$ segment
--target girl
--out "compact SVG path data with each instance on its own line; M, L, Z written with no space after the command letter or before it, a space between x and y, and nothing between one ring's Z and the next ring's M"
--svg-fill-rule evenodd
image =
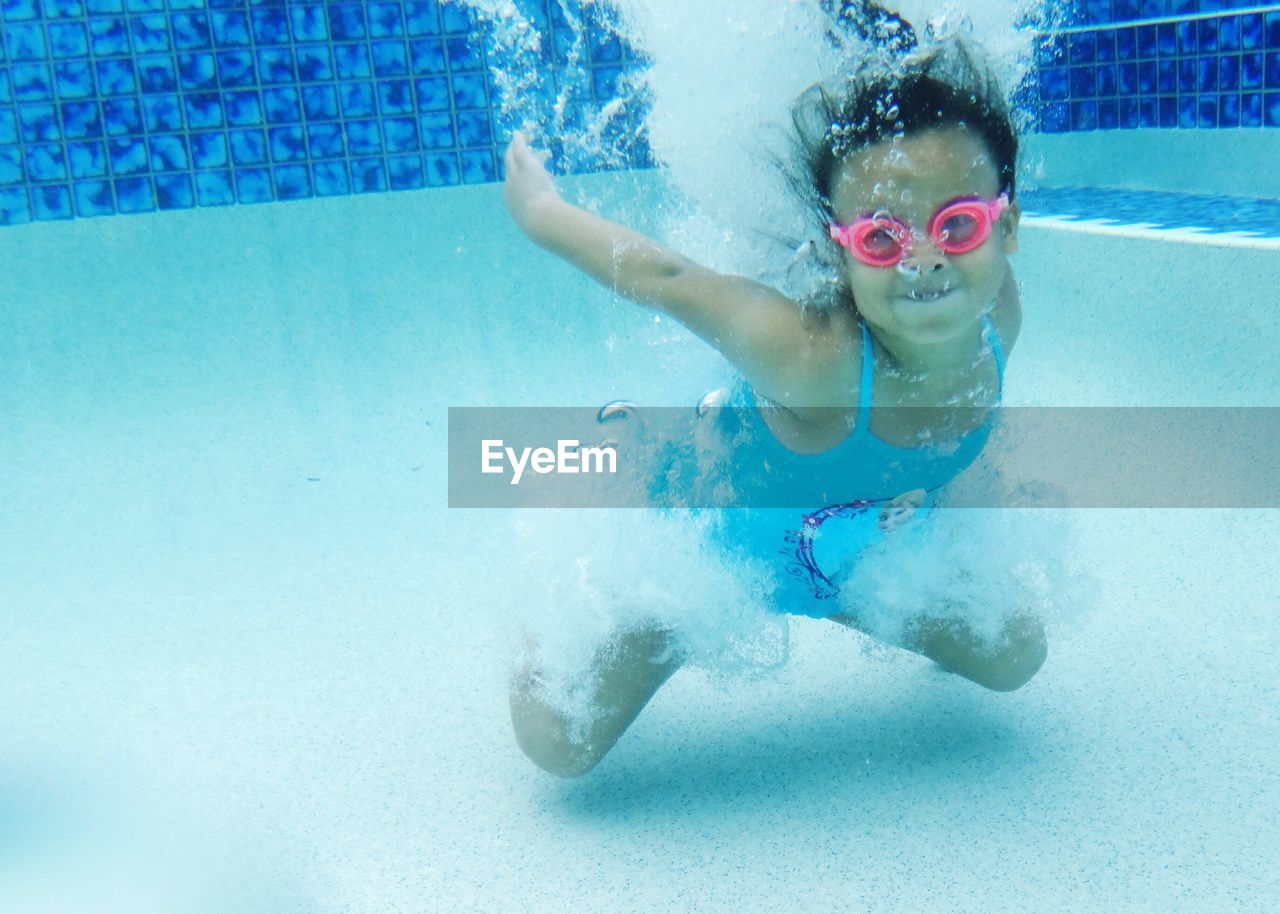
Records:
M531 240L622 295L672 316L723 354L743 376L738 410L722 411L754 432L733 457L749 475L753 467L852 494L810 513L779 509L741 513L727 525L752 549L783 555L775 598L780 610L822 618L865 631L848 598L833 606L839 575L862 546L908 519L979 455L1000 393L1005 359L1016 343L1021 319L1018 293L1006 255L1015 252L1019 209L1015 196L1016 139L1000 90L969 50L954 40L903 59L886 72L854 74L835 92L818 86L803 95L794 113L805 177L801 190L812 205L840 276L833 301L818 309L745 277L716 274L636 233L564 202L527 138L517 133L506 154L505 201L514 220ZM573 720L547 700L544 675L528 661L513 678L510 709L519 746L535 763L554 774L572 778L593 769L685 657L675 634L655 624L617 633L590 670L591 712L587 721ZM994 646L942 612L910 623L899 644L988 689L1016 690L1034 675L1047 656L1043 627L1029 614L1012 618ZM845 553L821 562L815 555L816 532L844 523L844 536L823 537L823 546L840 543Z

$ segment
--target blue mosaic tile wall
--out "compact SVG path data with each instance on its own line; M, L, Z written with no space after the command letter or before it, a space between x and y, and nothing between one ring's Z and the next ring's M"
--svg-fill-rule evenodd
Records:
M1101 0L1088 2L1088 22L1119 22L1129 20L1135 8L1183 15L1181 19L1099 27L1089 24L1066 28L1046 39L1039 50L1034 96L1037 101L1036 119L1040 130L1047 133L1133 128L1191 128L1280 127L1280 5L1250 7L1246 12L1219 14L1218 10L1246 6L1238 0Z
M495 89L483 40L486 28L462 5L431 0L0 0L0 224L488 182L500 178L500 149L509 131L494 110ZM1280 5L1242 8L1241 0L1079 0L1066 24L1042 42L1036 79L1026 96L1039 129L1048 132L1141 127L1280 127ZM549 90L569 89L569 124L613 98L626 72L643 64L607 27L603 4L569 0L570 22L559 0L518 0L546 41L538 66L550 74ZM622 148L624 164L650 163L642 139ZM575 170L617 164L567 158ZM637 123L634 113L614 127L629 136Z
M491 102L495 95L478 22L466 7L432 0L325 2L222 0L0 0L0 224L487 182L499 178L501 128ZM590 4L581 10L590 72L573 104L587 107L611 99L624 67L634 66L634 56L595 22ZM534 25L560 39L569 27L557 2L544 0ZM547 68L562 67L573 40L556 40L545 47Z

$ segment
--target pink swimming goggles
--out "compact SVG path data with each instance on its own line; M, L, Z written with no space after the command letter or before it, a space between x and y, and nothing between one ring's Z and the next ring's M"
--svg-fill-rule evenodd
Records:
M990 235L993 225L1010 205L1006 192L989 202L976 197L959 198L944 205L930 218L927 233L935 247L947 255L957 255L967 253L982 245ZM830 224L830 237L845 248L859 261L874 267L890 267L900 262L908 248L914 246L916 236L908 225L882 211L859 218L849 226Z

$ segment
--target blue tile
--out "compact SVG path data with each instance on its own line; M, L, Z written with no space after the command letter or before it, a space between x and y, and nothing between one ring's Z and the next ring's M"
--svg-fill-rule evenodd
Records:
M97 102L92 101L75 101L62 103L61 109L64 136L73 139L97 138L103 136L103 126Z
M115 214L114 198L110 182L104 181L81 181L75 183L74 190L76 214L83 217L90 217Z
M480 49L468 36L464 38L450 38L446 40L446 49L451 73L483 71L484 61Z
M140 105L137 98L108 99L102 102L103 120L107 134L113 136L129 135L141 132L143 127Z
M307 125L308 146L311 158L336 158L344 155L343 135L342 126L336 123L322 123Z
M618 96L618 88L623 72L620 68L610 67L597 67L592 70L592 78L594 97L599 101L603 102L611 100Z
M172 14L170 18L174 47L179 50L203 50L211 47L212 39L207 15L202 12Z
M124 0L85 0L84 6L87 12L94 15L101 14L110 14L123 12L125 8Z
M1157 108L1157 100L1152 98L1141 98L1139 102L1140 126L1144 128L1153 128L1159 126L1159 116Z
M232 160L238 165L260 164L266 162L266 143L264 134L261 130L242 129L228 131Z
M1137 56L1137 33L1135 28L1124 28L1116 31L1116 55L1118 60L1123 61L1135 60Z
M1177 98L1177 125L1179 129L1191 129L1196 126L1197 118L1197 106L1195 97L1183 97Z
M358 40L366 37L364 11L362 6L354 3L348 4L335 4L329 7L329 24L330 34L334 40Z
M48 67L43 64L14 65L10 72L12 83L12 97L18 101L41 101L50 99L52 95L50 75Z
M1200 20L1197 24L1197 49L1201 54L1218 52L1218 42L1219 20Z
M1117 59L1116 50L1115 31L1110 29L1098 31L1095 36L1095 60L1100 63L1112 62Z
M1177 32L1174 24L1168 23L1163 23L1157 26L1157 43L1159 57L1173 57L1177 55Z
M164 16L140 16L130 19L130 26L134 54L141 54L158 51L166 51L170 50L169 34Z
M151 171L169 171L190 168L190 163L184 138L176 135L149 136L148 143L151 155Z
M1240 50L1241 32L1241 17L1230 17L1220 20L1218 27L1218 47L1220 51L1228 52Z
M1119 126L1123 129L1137 129L1140 125L1139 105L1137 98L1120 98L1119 103Z
M1225 91L1231 91L1240 89L1240 61L1238 57L1230 56L1222 56L1217 59L1218 64L1217 83L1219 89Z
M32 221L32 217L25 188L21 187L0 189L0 224L11 225L24 224ZM4 167L0 164L0 170Z
M617 35L610 32L597 29L589 29L588 36L589 60L593 63L617 63L622 61L622 47Z
M266 202L274 198L269 172L264 169L239 169L235 173L238 202L243 203L251 203Z
M1275 93L1269 92L1265 94L1263 102L1264 116L1264 124L1268 127L1280 127L1280 93Z
M19 116L23 143L29 143L55 141L60 139L60 129L56 110L52 104L24 105L19 111Z
M0 185L10 185L22 183L26 177L22 162L22 150L15 148L0 148Z
M367 46L362 44L355 45L346 44L333 46L335 65L339 78L344 79L366 78L372 75L372 70L368 54Z
M1116 67L1117 77L1117 93L1122 96L1134 95L1139 91L1138 72L1138 65L1134 63L1121 63Z
M90 63L85 59L75 61L60 61L54 64L54 74L58 96L63 99L87 98L95 93L93 73Z
M1241 95L1241 127L1259 127L1262 123L1262 117L1261 94L1255 93Z
M317 196L345 195L351 192L345 162L317 162L312 165L315 192Z
M1198 75L1197 61L1193 58L1179 60L1177 64L1178 78L1178 92L1185 94L1190 94L1196 91Z
M1280 11L1270 11L1265 14L1264 23L1265 47L1272 49L1280 49Z
M425 163L428 185L433 187L455 185L461 183L461 173L456 154L450 153L434 153L425 156Z
M251 12L252 28L255 41L259 46L288 44L290 40L288 19L282 4L278 6L255 7Z
M275 84L295 82L296 76L291 48L286 47L260 48L258 54L258 70L261 81L265 84Z
M67 149L67 159L71 176L75 178L88 178L103 177L107 175L107 160L102 143L98 142L90 143L69 143Z
M70 188L65 185L48 186L32 188L32 198L35 204L35 215L38 220L52 220L71 219L74 214L72 206Z
M1068 45L1068 59L1071 64L1085 64L1094 62L1096 50L1095 37L1092 33L1074 33L1069 36Z
M198 53L182 53L178 55L178 69L180 81L183 89L187 91L198 91L216 88L218 81L214 54L205 52Z
M448 110L450 106L449 88L447 80L443 78L429 78L416 81L416 90L418 109L424 111L439 111Z
M1072 101L1070 105L1071 121L1071 130L1076 131L1087 131L1097 129L1097 103L1093 101Z
M1070 74L1070 96L1074 99L1089 98L1097 94L1096 77L1094 67L1072 67Z
M307 118L315 120L334 118L338 117L339 112L336 89L331 85L303 86L303 102Z
M1218 96L1218 126L1223 127L1238 127L1240 120L1240 97L1234 94Z
M373 68L376 75L380 77L393 77L408 74L408 65L405 52L405 44L401 41L384 41L375 43L371 47Z
M1097 93L1100 97L1113 96L1117 93L1117 69L1114 63L1095 67Z
M7 50L9 59L16 61L44 60L49 56L43 29L40 23L24 23L11 25L6 28L7 36Z
M401 11L398 3L374 2L367 5L368 12L367 19L370 38L381 38L399 36L405 33L401 21Z
M1218 126L1218 108L1216 96L1202 96L1197 104L1196 126L1202 128L1213 128Z
M224 97L224 106L227 123L233 126L252 126L261 124L263 120L260 94L256 91L244 91L240 92L227 93Z
M357 193L379 192L387 190L387 182L384 163L379 159L358 159L351 162L351 180L353 190Z
M462 178L464 183L470 184L491 182L496 180L496 171L492 152L488 150L466 150L460 153Z
M1195 54L1197 50L1197 33L1196 22L1191 21L1177 22L1174 26L1175 31L1177 52L1183 55Z
M1260 14L1251 14L1241 17L1241 47L1246 50L1261 49L1264 45L1264 36L1263 19Z
M190 175L184 174L167 174L155 176L155 188L157 207L163 210L195 207L195 197Z
M476 108L486 107L487 102L485 84L481 76L456 76L452 81L454 104L457 109Z
M89 21L90 42L94 54L100 57L128 54L129 50L128 35L124 19L112 18L114 19L97 19Z
M33 0L4 0L2 8L3 18L6 22L10 22L33 19L39 15L37 3Z
M190 139L192 160L195 167L201 170L226 167L229 162L226 135L220 132L202 132L191 134Z
M363 121L348 121L345 126L347 144L350 154L361 155L382 152L382 140L378 122L373 119Z
M216 54L217 68L221 84L225 87L250 86L255 84L257 79L252 56L249 51L223 51Z
M57 22L48 24L48 39L51 53L54 57L61 58L81 57L87 55L89 47L88 34L84 24L79 22Z
M1158 60L1157 65L1157 88L1160 93L1173 93L1177 91L1178 79L1176 64L1174 60Z
M108 149L112 173L118 176L138 174L146 171L148 166L148 154L144 142L140 139L119 139L110 141Z
M135 70L140 91L145 94L177 91L177 81L172 58L165 56L147 56L137 58L135 62Z
M374 114L376 102L372 83L360 82L358 83L342 83L339 88L342 110L344 115L348 117L362 117Z
M378 83L379 103L380 111L384 116L389 115L409 113L414 110L414 101L411 83L405 80Z
M312 195L309 169L304 165L277 166L273 171L278 199L284 200L306 198Z
M289 11L294 39L299 42L322 41L328 38L328 24L324 6L318 5L292 6Z
M276 163L302 160L306 158L306 150L304 140L303 127L296 125L281 127L276 127L269 130L270 159Z
M301 82L311 82L333 79L335 74L329 47L322 45L298 47L296 54L298 75Z
M1218 73L1217 60L1213 58L1202 57L1197 60L1196 90L1202 93L1215 91L1219 88L1218 81Z
M447 113L436 113L422 115L419 120L423 147L427 149L446 149L455 146L455 140L451 115Z
M135 93L138 88L134 73L133 62L128 59L111 58L97 61L96 65L98 89L101 94L108 96Z
M67 170L64 149L59 143L47 143L49 144L29 145L25 147L25 162L28 179L32 182L66 180Z
M296 123L302 120L298 89L292 86L287 86L262 89L263 109L267 122L273 124Z
M388 152L405 152L419 150L420 144L416 121L412 118L390 118L382 121L382 129L385 147Z
M244 11L211 11L210 16L210 21L215 41L220 48L233 48L248 47L250 43L250 30L248 16Z
M17 119L13 110L5 109L0 109L0 145L16 144L18 140Z
M446 73L446 61L444 45L441 39L427 38L411 42L409 47L411 71L416 75L441 74Z
M192 129L197 129L222 126L223 120L220 98L217 93L204 93L191 95L185 98L185 106L188 126Z
M1256 89L1262 87L1263 79L1263 54L1243 54L1241 58L1241 87L1245 89Z
M196 173L195 178L197 197L200 206L215 206L228 205L235 202L231 176L230 172L224 171L204 171Z
M475 31L476 21L470 9L451 3L440 7L440 18L443 31L447 33L455 33L470 34Z
M146 12L164 9L164 0L126 0L126 8L132 12Z
M0 103L10 103L14 101L14 97L10 81L10 75L9 71L0 66Z
M1265 56L1265 84L1267 88L1280 88L1280 51L1268 51Z
M1155 26L1139 26L1136 31L1137 37L1137 50L1139 59L1147 59L1156 57L1158 52L1157 30Z
M435 0L422 0L422 2L405 2L404 7L404 14L407 33L412 36L432 35L439 34L441 30L441 25L438 6Z
M1178 127L1178 110L1177 99L1173 97L1162 97L1157 100L1158 104L1157 110L1158 114L1158 126L1163 128Z
M397 156L388 158L387 165L390 190L403 190L424 188L426 184L421 159L417 156Z
M490 145L493 140L487 111L458 112L456 125L459 144L463 146L471 146Z

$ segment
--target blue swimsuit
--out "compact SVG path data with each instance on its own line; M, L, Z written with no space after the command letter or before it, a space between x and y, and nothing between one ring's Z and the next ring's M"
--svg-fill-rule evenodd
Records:
M757 412L755 398L745 381L737 386L726 405L737 407L707 413L732 445L728 450L735 478L752 494L767 493L761 500L777 504L817 504L822 506L810 513L798 508L733 508L722 510L717 532L724 546L758 557L775 555L776 611L823 618L838 610L839 580L857 554L886 535L879 525L881 512L889 502L906 492L925 490L924 512L939 490L975 461L987 442L993 417L959 438L941 444L907 448L890 445L869 433L875 351L866 323L862 323L863 355L856 424L849 437L828 451L800 455L779 443ZM1003 383L1004 360L998 337L989 320L984 318L983 334L995 357L1000 387Z

